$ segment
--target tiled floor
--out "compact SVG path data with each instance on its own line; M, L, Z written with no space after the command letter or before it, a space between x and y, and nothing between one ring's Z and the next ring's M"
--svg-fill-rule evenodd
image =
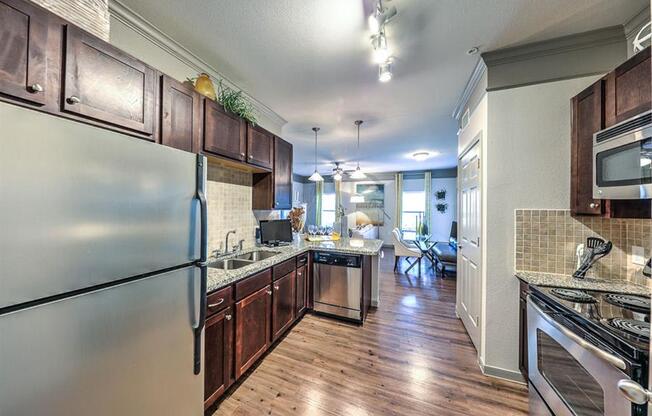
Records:
M476 362L476 353L461 323L455 316L455 280L434 277L431 269L424 269L421 277L392 273L393 259L389 250L381 265L381 306L370 314L363 328L312 315L306 315L247 378L221 403L214 415L429 415L527 415L527 390L521 385L483 376Z

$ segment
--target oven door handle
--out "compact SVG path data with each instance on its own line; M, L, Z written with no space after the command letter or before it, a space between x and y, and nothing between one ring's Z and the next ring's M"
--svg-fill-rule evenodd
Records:
M557 322L544 312L536 303L531 300L531 296L528 296L527 302L537 313L553 327L571 340L592 353L601 359L622 370L626 370L628 365L621 359L597 347L574 333Z

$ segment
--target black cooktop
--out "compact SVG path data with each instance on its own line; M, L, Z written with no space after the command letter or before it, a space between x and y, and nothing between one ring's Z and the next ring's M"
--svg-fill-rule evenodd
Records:
M534 293L539 293L547 303L557 306L564 315L572 318L576 322L590 330L607 343L633 357L649 356L650 330L650 297L604 292L574 289L531 286Z

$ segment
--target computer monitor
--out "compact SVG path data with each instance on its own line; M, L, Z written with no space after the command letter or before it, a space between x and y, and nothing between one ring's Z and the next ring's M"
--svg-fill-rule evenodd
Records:
M282 220L260 220L260 226L261 244L275 244L288 242L292 242L292 234L291 223L289 219Z

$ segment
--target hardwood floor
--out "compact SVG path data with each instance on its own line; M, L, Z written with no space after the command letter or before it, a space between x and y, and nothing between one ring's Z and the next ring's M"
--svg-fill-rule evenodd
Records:
M423 267L421 277L393 274L393 252L387 251L380 268L381 305L370 313L363 328L310 314L304 317L247 378L220 405L213 416L248 415L520 415L527 415L527 389L522 385L487 377L481 374L476 361L476 353L461 323L455 316L455 279L434 278L431 268ZM404 271L407 266L404 262L400 268Z

